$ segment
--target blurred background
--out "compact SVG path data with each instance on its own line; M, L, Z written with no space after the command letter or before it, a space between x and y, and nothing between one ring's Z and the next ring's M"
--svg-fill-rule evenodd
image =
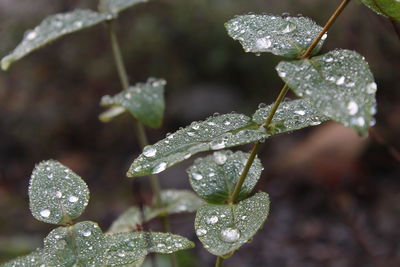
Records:
M400 184L399 180L400 116L400 40L389 21L376 15L356 1L352 1L331 30L322 52L337 48L354 49L367 58L378 85L378 107L377 122L367 138L360 138L352 131L332 122L268 139L259 155L266 169L256 189L269 192L272 201L270 214L266 224L253 240L224 263L228 266L308 267L400 266ZM16 63L8 72L0 72L0 262L28 252L42 245L42 240L53 227L35 220L29 212L27 193L30 174L36 163L52 158L62 162L84 178L91 190L91 200L81 220L95 220L105 231L114 219L137 200L132 188L132 181L124 176L129 166L140 153L131 118L125 115L107 124L101 123L97 117L103 109L98 105L102 95L116 93L121 90L104 25L100 25L60 39ZM340 1L304 0L190 0L159 0L139 5L122 13L115 24L131 83L144 81L150 76L166 79L166 111L163 129L147 129L151 144L163 138L165 134L215 113L239 112L251 115L260 103L272 103L283 85L274 68L281 58L267 54L259 56L244 52L239 43L232 40L225 31L224 23L238 14L255 13L306 15L323 26ZM0 0L0 57L4 56L19 43L25 31L35 26L48 15L80 8L96 8L97 1L49 0ZM196 248L178 255L183 266L213 266L215 259L202 248L193 231L194 214L171 216L172 231L196 241ZM185 171L192 159L162 173L159 180L164 188L191 189ZM137 178L135 184L147 202L151 198L147 178ZM148 227L152 230L160 230L159 224L155 222ZM239 147L247 152L250 146Z

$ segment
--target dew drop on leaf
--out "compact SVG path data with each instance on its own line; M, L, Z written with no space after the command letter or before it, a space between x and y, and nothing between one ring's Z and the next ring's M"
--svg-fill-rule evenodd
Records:
M240 232L238 229L234 228L226 228L221 231L221 239L226 242L231 243L236 242L240 237Z

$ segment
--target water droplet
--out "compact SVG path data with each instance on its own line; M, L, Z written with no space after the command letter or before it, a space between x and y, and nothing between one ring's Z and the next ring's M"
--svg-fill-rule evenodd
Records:
M241 217L242 220L244 220L248 217L244 215L244 216Z
M269 38L261 38L256 41L256 49L260 51L262 51L266 50L271 47L272 44Z
M91 231L84 231L82 234L83 236L88 237L92 234Z
M374 82L370 83L369 83L366 88L366 90L368 94L372 94L376 92L377 90L377 84Z
M125 93L124 97L127 99L131 99L132 96L131 93L127 92L129 93Z
M341 76L336 82L337 85L341 85L344 84L345 80L345 77L343 76Z
M295 113L302 116L305 115L306 112L303 110L297 110L293 112Z
M57 192L56 190L55 195L57 198L61 198L62 196L62 192L58 191Z
M324 61L328 63L330 62L333 62L333 58L329 57L331 58L328 58Z
M213 224L217 223L219 219L218 218L217 216L213 216L211 217L206 219L206 222L209 224Z
M365 121L363 117L360 117L356 118L353 122L354 124L359 126L362 127L365 125Z
M219 165L223 165L227 160L227 156L223 153L219 152L216 152L212 155L214 155L214 159L215 163Z
M36 31L29 31L28 33L27 31L26 38L28 40L32 40L36 38L37 36L37 35Z
M221 231L221 237L223 241L230 243L237 242L240 237L240 233L238 229L234 228L227 228Z
M202 228L196 230L196 235L200 237L206 235L207 234L207 230L205 229L200 229Z
M193 132L187 132L187 135L191 137L195 135L195 133Z
M268 105L264 103L260 103L258 106L259 109L264 108L268 107L266 106Z
M157 247L160 248L164 248L167 246L165 245L166 244L161 243L157 244Z
M352 101L350 101L347 106L347 109L350 115L355 115L358 111L358 104L356 102Z
M167 163L165 162L161 162L157 165L156 165L152 171L153 174L156 174L161 172L165 170L167 166Z
M68 199L69 202L74 203L78 201L80 199L78 197L74 196L70 196Z
M146 146L143 151L143 155L146 157L153 157L155 156L157 151L156 148L155 148L151 146Z
M225 141L223 140L218 140L216 141L212 141L210 145L210 148L214 150L222 149L225 148Z
M296 25L294 23L288 22L288 23L284 29L282 31L283 34L289 33L295 30L296 29Z
M197 180L198 181L202 179L203 177L201 174L197 173L193 173L192 175L193 179Z
M74 26L78 28L82 27L83 26L83 22L81 21L76 21L75 23L74 21Z
M191 127L195 130L198 130L200 126L197 124L195 124Z
M49 209L45 209L40 211L40 215L45 218L48 218L49 217L51 213Z
M324 41L327 37L327 33L326 33L321 37L321 41L322 39Z

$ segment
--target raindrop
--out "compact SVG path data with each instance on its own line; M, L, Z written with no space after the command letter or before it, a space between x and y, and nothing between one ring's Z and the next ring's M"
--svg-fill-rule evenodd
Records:
M127 99L131 99L132 96L131 93L127 92L129 93L127 93L123 96Z
M167 163L165 162L160 162L157 166L156 165L152 171L153 174L156 174L161 172L165 170L167 166Z
M295 113L302 116L305 115L306 112L303 110L297 110L293 112Z
M210 148L214 150L221 149L225 148L225 141L223 140L218 140L216 141L212 141L210 145Z
M197 173L193 173L192 175L193 179L197 180L198 181L202 179L203 177L201 174Z
M264 108L268 107L266 106L268 105L264 103L260 103L258 106L259 109Z
M256 41L256 49L262 51L266 50L271 47L272 43L271 43L270 39L266 38L261 38Z
M219 165L223 165L226 161L227 160L227 156L223 153L219 152L215 152L214 155L214 159L215 163Z
M156 148L155 148L151 146L146 146L143 151L143 155L146 157L153 157L155 156L157 151Z
M347 109L350 115L355 115L358 111L358 104L356 102L352 101L350 101L347 106Z
M74 24L75 27L79 28L83 26L83 22L81 21L76 21Z
M40 215L45 218L48 218L49 217L51 213L49 209L45 209L40 211Z
M193 132L187 132L187 135L191 137L195 135L195 133Z
M84 231L82 234L83 236L88 237L92 234L91 231Z
M344 84L345 80L345 77L343 76L341 76L336 82L337 85L341 85Z
M237 242L240 237L240 233L238 229L232 228L227 228L221 231L221 237L223 241L230 243Z
M161 243L160 243L156 245L158 246L156 247L161 248L165 248L165 244Z
M207 234L207 230L205 229L197 229L196 231L196 235L200 237L206 235Z
M57 192L56 190L55 195L57 198L61 198L62 196L62 192L58 191Z
M29 31L26 35L26 39L28 40L32 40L36 38L37 37L37 33L34 31Z
M296 25L294 23L288 22L288 23L284 29L282 31L283 34L289 33L295 30L296 29Z
M117 254L119 257L125 257L125 253L121 252Z
M377 90L377 84L374 82L370 83L369 83L366 88L366 90L368 94L372 94L376 92Z
M211 217L206 219L206 222L209 224L214 224L218 222L218 217L217 216L213 216Z
M78 197L74 196L70 196L68 199L69 202L74 203L78 201L80 199Z

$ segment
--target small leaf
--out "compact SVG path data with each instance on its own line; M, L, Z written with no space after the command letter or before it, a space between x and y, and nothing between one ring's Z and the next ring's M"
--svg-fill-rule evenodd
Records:
M135 206L133 206L127 210L116 219L112 224L107 232L108 233L113 234L125 232L130 232L135 231L137 230L137 226L143 224L141 212L139 208Z
M138 83L134 86L113 96L103 96L101 103L102 106L112 106L126 109L137 119L146 125L155 128L159 128L162 123L165 108L164 93L164 88L166 81L162 79L149 78L146 83ZM100 119L105 122L110 120L114 117L120 115L122 110L118 110L118 112L110 112L110 110L100 115Z
M154 199L152 207L146 207L145 212L146 220L149 220L158 216L162 216L166 214L173 214L187 212L194 212L201 206L206 203L203 200L196 196L193 192L186 190L177 190L172 189L168 190L163 190L161 193L161 198L163 206L162 208L157 208L155 205L155 201Z
M1 267L42 267L46 266L43 257L42 252L41 250L37 250L27 255L19 257L3 264L2 263Z
M21 43L8 55L2 59L1 66L3 70L7 70L12 63L20 59L28 54L52 41L57 39L67 34L87 28L100 23L106 20L112 19L112 15L99 13L89 10L83 9L79 9L71 12L52 15L43 20L40 25L29 31L25 35Z
M396 0L361 0L362 3L377 13L377 14L397 20L400 20L400 1Z
M128 8L138 4L147 2L149 0L100 0L99 9L102 12L117 14L122 11Z
M201 207L197 212L195 222L196 233L206 249L211 253L218 256L224 256L234 251L250 240L263 225L268 215L270 201L267 193L259 192L253 196L240 202L236 205L222 205L208 204Z
M53 224L65 224L81 215L88 203L89 197L89 191L84 181L75 173L57 161L52 160L48 160L37 165L33 171L30 182L29 190L30 208L32 213L35 218L41 221Z
M222 204L228 201L248 159L250 154L239 151L234 153L228 150L223 151L218 151L213 154L203 158L196 159L194 163L187 171L189 175L192 188L197 194L208 202L213 203ZM257 182L261 174L262 168L260 160L256 158L251 167L248 175L243 185L239 196L239 200L243 199L250 194Z
M106 265L117 266L115 265L125 264L140 260L148 254L152 252L157 253L167 254L186 249L193 248L194 244L186 238L168 233L142 232L133 232L129 233L122 233L106 236L108 247L105 253Z
M162 140L151 146L145 147L142 154L133 162L127 174L128 177L143 176L161 172L170 167L186 159L199 152L213 150L219 150L224 148L236 146L262 140L266 137L265 130L257 125L246 115L232 113L211 117L204 121L194 122L191 125L172 134L168 135L166 139Z
M318 112L315 107L311 104L309 100L301 99L290 101L285 101L281 103L277 111L274 116L271 124L268 131L271 135L300 129L305 128L309 126L313 126L318 125L323 122L329 120L329 118L321 114L321 112ZM253 115L253 120L259 124L263 124L265 121L273 105L268 106L259 108Z
M258 53L269 52L281 56L291 58L299 57L311 44L321 31L323 29L309 18L303 17L284 17L269 15L258 15L253 14L249 15L237 16L225 24L229 35L235 40L239 41L246 52ZM325 35L312 52L317 53L320 49L327 35Z
M46 263L50 266L104 266L103 256L106 249L106 240L101 230L95 222L85 221L76 224L72 226L55 228L57 229L51 231L44 241L44 258Z
M373 116L376 112L376 105L375 94L377 87L372 74L367 63L362 56L353 51L345 50L335 50L323 55L307 59L295 61L281 61L277 67L278 74L290 87L298 96L308 99L319 112L349 127L353 128L361 134L366 134L370 123L373 123Z
M103 122L109 122L113 119L121 115L126 112L126 109L120 106L114 106L108 109L108 110L104 112L99 115L99 119Z

